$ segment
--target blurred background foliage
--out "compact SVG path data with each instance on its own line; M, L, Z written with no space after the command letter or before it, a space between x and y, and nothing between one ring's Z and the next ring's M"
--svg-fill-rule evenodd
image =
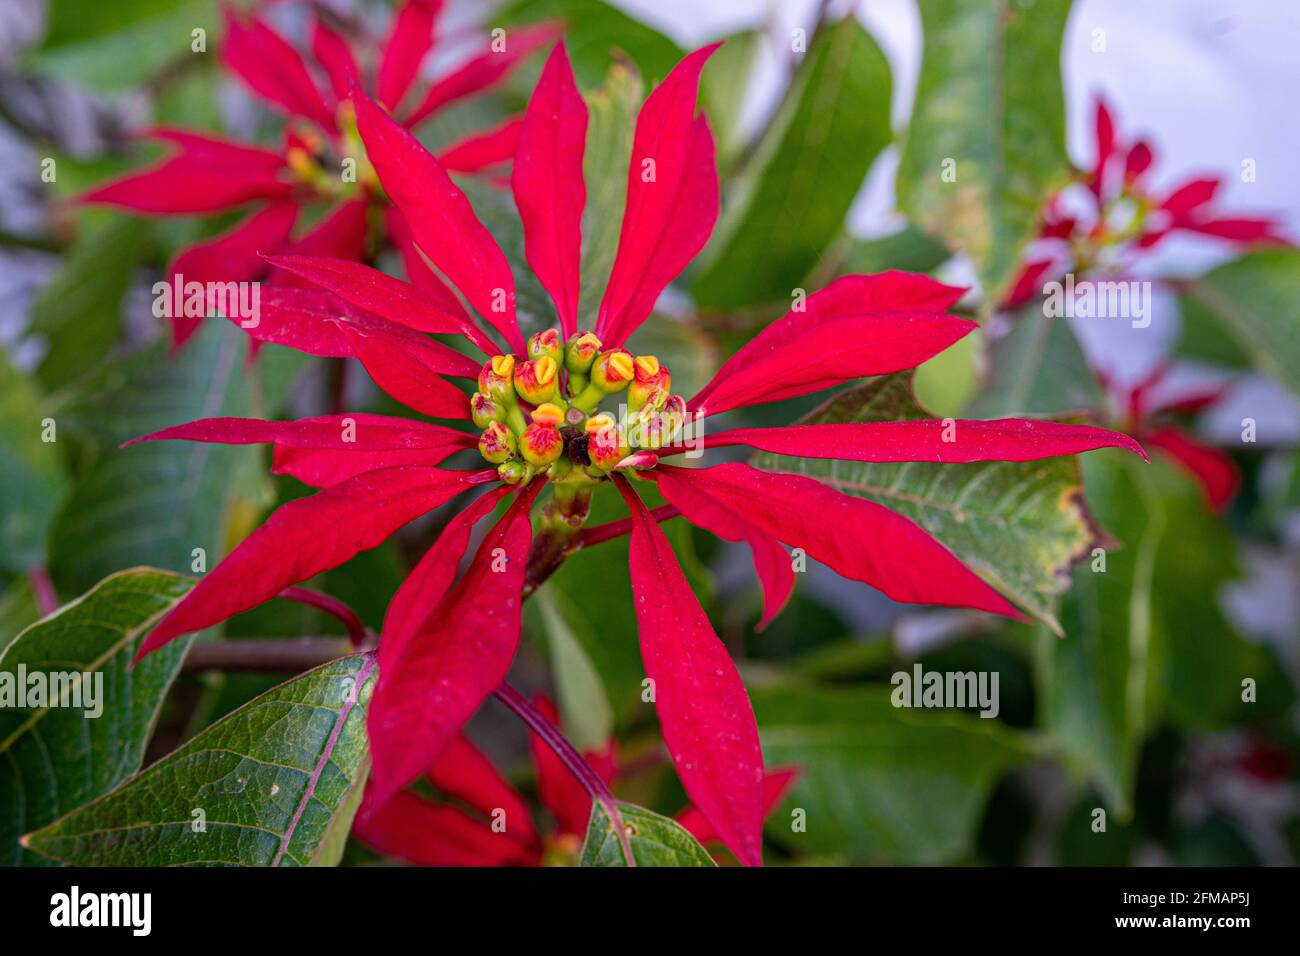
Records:
M1270 440L1229 446L1244 481L1226 512L1209 510L1194 482L1159 455L1148 465L1115 452L1027 465L858 466L857 483L877 488L1036 616L1015 624L968 612L902 606L811 565L784 614L758 634L759 593L744 554L677 521L664 526L752 693L768 764L802 771L768 826L771 863L1294 864L1300 851L1296 700L1300 485L1294 442ZM169 424L215 415L283 417L321 413L334 384L325 366L271 345L250 365L238 331L213 321L177 356L150 311L148 290L179 246L226 227L229 220L144 220L70 203L85 187L155 156L130 135L145 123L174 123L274 142L277 124L223 72L214 53L220 19L211 0L11 0L0 13L0 141L6 169L0 255L0 648L40 617L36 592L49 583L66 602L120 570L145 565L188 575L194 547L212 564L275 506L308 490L289 478L270 479L264 449L164 443L121 451L121 441ZM702 100L719 141L724 213L712 240L633 345L662 358L687 394L755 331L788 309L791 295L845 273L907 268L979 286L962 304L985 328L909 377L870 382L802 408L820 421L945 415L1061 415L1112 423L1106 392L1070 324L1030 307L1018 316L998 312L1045 201L1070 178L1060 60L1070 1L922 0L922 66L909 121L891 121L891 66L876 38L842 3L809 7L800 50L757 3L752 28L735 32L705 72ZM642 676L623 540L575 554L525 607L526 643L512 680L555 695L567 734L583 749L616 737L634 772L619 795L668 814L684 802L640 697ZM583 308L593 309L617 240L632 125L642 94L682 56L684 46L647 22L600 0L521 0L499 5L454 4L456 30L559 20L592 115L588 139ZM1223 377L1264 375L1285 389L1300 390L1300 270L1293 250L1252 252L1175 285L1184 321L1170 357ZM174 665L155 688L161 720L120 726L121 746L147 765L287 676L180 672ZM378 629L389 596L441 526L442 512L316 581ZM998 717L892 707L889 676L918 662L927 670L997 671L1002 693ZM549 324L545 295L522 267L522 231L508 192L466 182L480 215L515 263L525 321ZM418 134L434 146L518 112L536 73L535 63L498 88L424 124ZM229 638L340 634L337 624L311 609L276 601L225 624ZM850 207L885 155L896 164L899 229L865 238L849 230ZM523 729L491 704L469 730L526 791L533 785ZM21 785L0 760L0 861L19 835L74 808L63 801L36 806L12 833ZM780 87L755 122L739 122L761 68ZM392 412L397 406L353 375L348 408ZM271 12L289 34L301 37L304 4L281 2ZM385 2L328 3L383 21ZM944 158L962 157L958 189L937 176ZM618 515L617 502L597 495L592 522ZM778 424L762 407L734 417L738 423ZM189 53L193 29L208 30L208 54ZM45 158L58 168L53 183L40 178ZM1102 530L1104 571L1090 549ZM815 473L826 462L780 462ZM354 846L345 861L375 861Z

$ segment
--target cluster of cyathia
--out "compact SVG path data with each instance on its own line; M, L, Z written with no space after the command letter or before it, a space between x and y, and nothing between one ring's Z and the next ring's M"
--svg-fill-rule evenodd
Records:
M686 420L686 401L671 392L671 373L652 355L635 356L624 348L603 349L600 339L590 331L576 334L563 344L556 329L546 329L529 337L526 361L510 355L495 355L482 367L471 403L472 419L483 430L478 446L483 458L497 466L500 479L515 485L542 473L553 483L575 488L601 481L617 469L647 468L658 462L653 452L678 436ZM618 407L601 411L602 401L619 395Z

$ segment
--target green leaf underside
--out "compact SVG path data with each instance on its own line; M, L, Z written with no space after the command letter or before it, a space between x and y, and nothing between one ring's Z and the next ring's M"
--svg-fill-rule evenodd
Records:
M208 0L116 0L111 4L52 3L54 14L45 41L27 56L27 65L37 71L50 72L98 91L124 91L142 82L174 62L205 54L192 52L192 31L201 28L206 32L207 56L212 56L218 37L218 12Z
M613 734L613 715L601 676L584 649L584 643L589 644L597 639L591 632L590 624L572 604L567 594L555 587L543 587L534 596L533 603L537 605L546 634L550 660L555 682L562 727L570 740L580 752L603 750ZM581 641L574 632L574 627L585 627L587 632Z
M169 359L162 344L107 367L90 390L57 414L60 426L93 442L99 454L74 487L55 520L50 544L52 573L61 590L77 593L122 567L143 564L189 573L195 548L204 548L207 568L213 567L226 549L226 520L237 497L258 499L263 480L262 450L255 446L231 446L194 442L158 442L121 449L117 444L164 427L201 418L222 416L259 417L258 382L290 378L282 363L293 354L274 346L262 350L256 370L246 367L247 341L243 333L224 320L211 317L177 357Z
M28 674L43 672L102 674L101 715L95 719L68 705L85 691L65 686L60 706L41 709L0 709L0 863L11 865L46 862L20 849L18 839L23 833L43 826L114 787L138 770L160 707L191 641L181 638L153 654L132 670L129 666L140 639L150 624L176 604L191 589L191 580L152 569L135 569L112 575L82 597L22 631L0 654L0 672L17 676L20 663Z
M762 453L751 460L757 468L809 476L843 493L877 502L907 517L944 544L983 579L1055 629L1054 602L1068 584L1068 568L1091 548L1097 536L1083 501L1079 467L1072 457L1059 457L1030 462L924 463L868 463L796 458ZM800 423L872 422L931 418L913 397L910 373L875 378L840 394Z
M888 63L874 40L854 17L848 17L817 38L778 116L727 198L724 215L715 234L707 267L691 287L699 305L728 308L786 299L804 281L838 233L872 162L892 139L890 120L890 75Z
M999 301L1011 281L1022 248L1034 234L1042 202L1068 179L1069 165L1064 146L1064 104L1060 60L1061 43L1071 0L1041 0L1030 7L1013 0L929 0L921 5L924 46L916 99L898 174L900 206L916 224L973 259L988 305ZM945 161L955 161L955 181L944 180Z
M29 849L74 865L225 866L294 866L325 862L317 853L337 853L338 815L355 812L357 787L368 763L364 716L376 669L373 654L344 657L307 672L261 696L199 733L189 742L107 795L26 837Z
M626 200L628 173L636 121L644 93L644 83L634 68L625 63L615 63L606 74L603 85L585 94L589 114L584 160L586 199L582 223L581 279L579 329L595 328L600 304L617 252Z
M45 442L42 437L44 429L41 397L33 384L10 365L4 355L0 354L0 570L23 571L45 564L48 530L66 486L65 467L58 442Z
M1251 677L1264 687L1261 696L1284 698L1287 692L1273 689L1278 670L1264 649L1239 635L1220 608L1220 593L1240 574L1230 533L1207 509L1191 479L1158 456L1148 465L1108 450L1089 457L1085 466L1090 501L1121 546L1106 551L1104 571L1093 571L1092 561L1076 568L1072 590L1062 604L1061 617L1069 637L1064 642L1045 632L1038 637L1035 660L1042 727L1066 761L1098 786L1107 804L1124 820L1132 812L1139 750L1145 736L1162 718L1199 731L1221 729L1242 718L1245 705L1241 700L1242 678Z
M634 861L638 867L714 867L715 862L691 834L671 819L630 803L619 801L617 805L623 820ZM599 801L593 801L592 811L579 865L586 867L614 867L627 866L615 827Z
M1105 400L1099 385L1067 320L1047 316L1036 306L1024 310L1016 317L1010 330L989 346L990 374L965 411L968 417L981 419L1021 416L1051 417L1104 409Z
M1218 318L1230 338L1251 357L1259 369L1275 378L1292 391L1300 393L1300 249L1269 249L1254 252L1218 267L1200 278L1186 282L1187 294L1208 312Z
M779 810L770 815L767 831L770 838L802 854L825 854L850 863L937 864L962 860L969 852L989 793L1001 775L1033 755L1027 740L997 721L951 711L939 712L897 708L891 702L891 688L772 687L751 689L767 766L797 765L800 772L782 806L806 811L806 831L793 830L791 813Z

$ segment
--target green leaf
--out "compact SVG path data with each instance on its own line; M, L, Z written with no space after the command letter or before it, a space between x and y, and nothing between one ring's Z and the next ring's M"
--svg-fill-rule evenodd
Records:
M751 84L751 78L766 36L762 30L742 31L725 37L723 44L710 58L707 69L701 74L701 96L707 110L711 130L715 138L720 166L725 170L730 168L744 144L740 141L738 125Z
M590 633L591 624L569 605L569 599L563 592L545 585L532 599L539 609L547 637L550 660L556 686L561 723L569 739L580 751L601 750L607 745L613 733L613 717L601 677L584 649L584 643L594 643L595 635ZM588 632L581 641L574 633L574 626L587 628Z
M158 442L122 449L117 444L160 428L205 417L254 415L260 406L258 375L281 386L288 377L279 363L290 353L277 347L262 350L255 371L246 369L246 336L227 322L210 319L177 357L169 359L164 343L107 366L84 394L58 413L59 424L95 443L98 453L86 473L79 478L56 518L51 541L51 569L59 588L76 593L123 566L145 564L190 573L195 548L204 548L207 568L213 567L228 545L227 518L242 511L234 506L240 497L261 499L262 452L254 446L239 447L187 442Z
M844 493L880 503L909 518L945 545L988 583L1055 628L1054 601L1067 585L1069 567L1091 549L1096 536L1083 501L1078 465L1070 456L1026 462L928 463L867 463L783 457L764 453L752 459L755 467L806 475ZM841 393L802 422L814 423L910 420L933 417L914 400L909 373L875 378Z
M0 675L36 674L92 674L88 686L99 698L91 702L81 687L63 690L60 700L92 704L103 713L93 718L85 707L14 708L8 701L0 709L0 864L43 862L20 849L18 837L109 791L138 770L160 708L191 640L177 640L149 656L135 668L129 667L143 633L190 590L191 580L152 569L137 569L113 574L83 596L22 631L0 654Z
M48 350L37 368L37 378L47 390L54 390L82 380L98 369L119 339L123 299L147 245L148 224L142 220L119 216L86 216L79 236L59 271L32 305L32 319L28 332L48 344Z
M616 62L609 70L602 87L585 94L589 115L584 161L584 176L587 192L582 224L583 246L580 266L581 286L579 328L595 328L600 303L616 254L626 200L628 172L636 119L642 101L643 84L638 74L628 64Z
M357 787L368 757L364 717L376 670L373 654L348 656L313 669L263 695L199 733L192 740L113 791L25 838L27 848L68 864L105 866L144 865L298 866L326 862L336 846L340 815L355 811Z
M1249 354L1258 368L1296 393L1300 390L1300 250L1286 248L1260 250L1218 267L1199 279L1188 280L1181 285L1187 296L1217 318L1240 349Z
M699 305L731 309L786 298L804 281L837 235L873 160L892 139L890 123L890 71L882 52L855 17L849 17L818 35L776 119L727 197L726 211L714 235L705 270L693 281L692 292Z
M772 839L802 854L826 854L849 863L935 864L960 860L969 854L988 794L1003 773L1029 758L1032 752L1025 739L996 721L956 712L936 712L895 708L889 689L881 687L839 688L752 688L750 694L758 720L766 765L773 767L796 765L800 771L782 806L805 810L806 831L793 831L788 814L774 813L767 829Z
M684 55L684 51L664 35L611 5L597 0L517 0L494 19L506 24L562 20L565 26L564 40L576 77L582 86L591 86L599 83L612 65L624 57L629 58L652 83L658 83Z
M868 240L858 239L851 240L844 251L841 272L847 274L873 274L891 269L915 272L932 272L952 256L942 244L914 226L908 225L902 229L889 235Z
M705 849L684 829L672 820L633 804L619 801L618 805L634 860L639 867L712 867L716 865ZM579 865L588 867L616 867L627 866L621 844L613 824L600 802L593 801L592 813Z
M1105 400L1096 376L1091 370L1068 321L1044 315L1041 309L1035 307L1021 311L1006 334L992 342L988 349L989 375L965 411L969 417L983 419L1023 416L1053 417L1104 409Z
M1038 638L1036 664L1041 725L1069 763L1094 781L1122 820L1131 813L1138 756L1143 739L1163 718L1196 731L1221 730L1245 719L1249 710L1267 706L1241 702L1242 679L1253 678L1259 686L1259 698L1284 711L1294 696L1276 662L1264 648L1241 637L1225 615L1219 602L1226 585L1240 576L1232 534L1207 508L1197 485L1187 476L1157 455L1149 465L1107 450L1084 460L1090 502L1118 544L1076 569L1074 585L1061 610L1065 640L1043 633Z
M1039 0L1031 5L1013 0L928 0L921 7L924 42L921 69L911 124L906 136L898 177L898 194L902 208L916 224L973 259L988 308L1000 301L1012 278L1024 245L1034 236L1042 202L1068 179L1069 165L1064 146L1064 105L1060 61L1061 42L1071 0Z
M1165 512L1125 462L1116 466L1114 453L1098 453L1108 461L1087 467L1089 492L1122 547L1105 553L1105 573L1094 573L1091 562L1075 569L1072 590L1061 609L1065 638L1041 630L1037 637L1035 658L1041 726L1068 762L1096 782L1109 806L1121 820L1129 818L1139 746L1157 705L1154 654L1157 650L1151 606L1154 566L1161 539L1167 533Z
M45 428L41 397L35 387L0 354L0 569L20 572L45 564L48 533L58 504L66 489L65 465L57 442L45 442L42 437Z
M50 26L43 44L27 56L27 67L40 72L50 72L101 92L123 91L136 86L174 62L190 57L215 57L218 19L215 7L207 0L116 0L111 4L52 3ZM193 29L206 30L207 52L192 52Z

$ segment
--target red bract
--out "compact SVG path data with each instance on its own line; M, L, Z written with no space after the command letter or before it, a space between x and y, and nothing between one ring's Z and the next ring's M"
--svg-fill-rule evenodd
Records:
M1218 176L1196 177L1160 196L1147 184L1147 174L1156 159L1151 146L1140 139L1128 145L1118 138L1111 111L1100 97L1095 106L1095 155L1090 168L1077 174L1088 202L1082 210L1057 195L1049 201L1038 235L1046 248L1025 263L1002 306L1013 309L1040 296L1045 277L1127 265L1135 253L1155 246L1168 235L1181 231L1217 237L1242 246L1289 243L1273 218L1224 215L1214 209L1214 200L1223 180Z
M1241 476L1235 462L1226 453L1199 440L1178 422L1176 416L1191 416L1209 408L1221 400L1227 391L1228 386L1212 387L1153 399L1152 394L1163 385L1172 370L1170 363L1157 364L1146 376L1127 389L1116 389L1104 374L1102 379L1111 389L1121 409L1118 416L1126 428L1146 446L1153 447L1190 476L1198 484L1208 506L1217 511L1228 509L1240 486Z
M227 141L202 133L166 128L147 130L143 137L168 144L176 151L156 166L101 185L81 199L156 216L201 215L254 206L254 211L228 232L182 249L168 268L168 280L181 275L186 282L299 281L289 273L275 272L262 255L281 252L362 260L372 249L391 244L400 252L408 275L451 316L465 318L458 300L421 258L399 213L387 206L356 133L351 90L372 75L377 98L412 127L451 103L486 91L553 34L549 27L522 28L509 34L502 48L481 53L416 96L411 93L421 65L433 48L442 0L406 0L395 13L387 38L368 42L360 62L347 38L318 17L311 22L311 62L263 21L227 9L221 59L248 89L286 118L283 145L277 150ZM447 148L441 156L446 168L469 173L505 164L514 154L521 123L513 118L496 129L475 134ZM200 319L181 314L172 316L173 338L178 347L192 335ZM318 223L294 237L294 229L303 208L322 205L328 207ZM381 236L368 236L370 208L383 207ZM354 176L344 177L344 162L354 163Z
M462 806L439 803L404 790L388 801L378 801L373 791L368 791L354 821L353 835L375 850L424 866L469 866L532 865L573 862L587 830L593 798L556 755L536 734L530 738L539 802L550 814L552 826L538 829L524 801L474 745L462 735L456 735L424 776L444 797L458 801ZM779 803L798 774L793 768L769 772L761 783L760 814L765 818ZM583 757L608 786L616 784L624 775L612 738L602 749L584 752ZM703 844L724 842L708 819L696 806L687 806L675 819ZM559 724L555 708L547 698L537 697L533 706L553 724Z
M733 463L692 470L658 463L682 450L687 420L818 391L860 378L908 369L942 351L976 326L946 313L962 292L923 276L895 272L839 279L754 337L690 402L672 392L672 372L655 358L623 348L665 287L701 248L716 215L717 179L707 122L695 113L696 90L709 47L685 58L644 103L636 124L623 232L595 331L544 330L523 341L505 257L439 163L378 104L357 95L358 128L384 189L410 225L417 244L491 325L466 334L488 353L473 397L456 404L442 375L466 372L430 343L426 330L450 331L449 319L418 293L356 267L302 257L283 264L330 291L278 290L250 335L320 354L356 356L389 394L434 417L474 419L490 470L441 472L420 464L351 471L346 457L440 453L462 440L414 426L407 435L391 422L356 420L351 444L311 427L197 424L149 437L273 442L278 465L299 465L311 441L313 476L350 475L316 496L284 506L199 584L153 631L145 650L270 598L289 584L343 561L406 521L479 483L496 486L451 522L393 599L381 642L380 673L368 716L374 759L369 798L373 807L411 799L402 789L433 764L505 673L518 643L525 568L549 569L582 544L592 493L612 483L628 505L630 521L585 537L592 542L631 532L630 571L641 644L666 746L689 799L742 863L761 863L761 824L767 795L756 721L738 674L686 580L658 523L674 514L751 548L766 595L765 621L783 605L794 582L786 546L798 547L844 574L900 599L1017 614L1011 604L922 528L902 515L803 477ZM553 297L561 324L576 323L582 191L568 180L581 168L586 112L561 45L551 55L523 122L512 184L523 218L528 259ZM1100 428L1023 420L957 423L945 442L937 421L724 431L721 443L859 461L1036 460L1110 446L1142 452L1130 437ZM511 493L513 504L456 580L473 524ZM673 507L647 511L634 484L653 481ZM528 518L530 505L549 484L534 536ZM499 355L490 343L493 331L512 344ZM609 398L624 402L616 414L599 408Z

